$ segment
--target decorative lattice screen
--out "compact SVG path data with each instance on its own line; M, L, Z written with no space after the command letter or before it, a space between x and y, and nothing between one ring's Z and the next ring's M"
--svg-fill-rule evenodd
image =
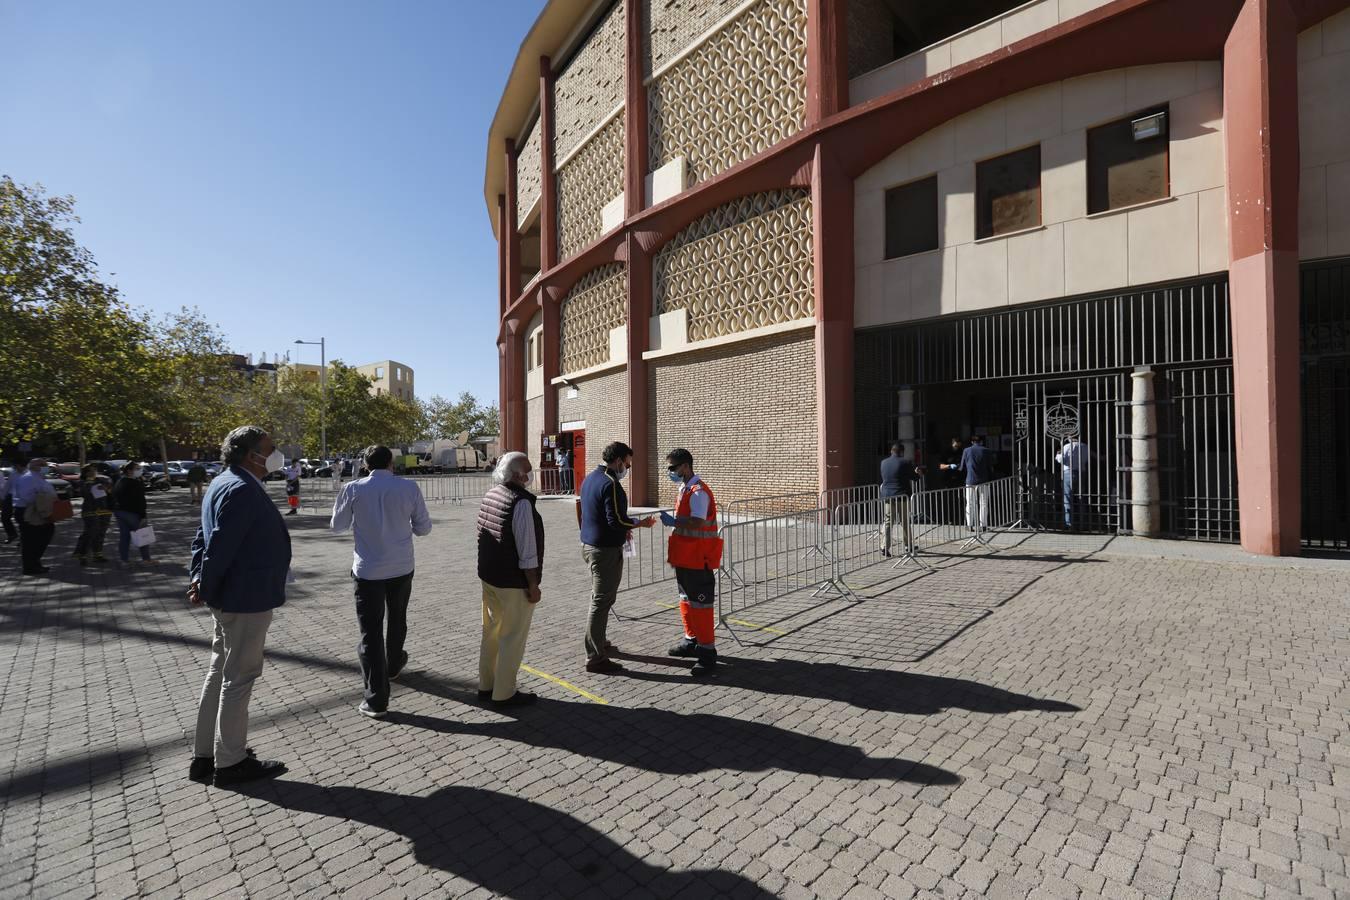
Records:
M566 259L602 234L601 212L604 206L624 190L624 117L618 114L609 122L558 171L558 238L560 259Z
M517 227L523 227L527 215L540 196L542 179L540 135L541 130L536 121L522 145L517 150L516 174L517 190Z
M626 319L626 271L623 264L617 263L597 268L582 278L563 299L560 315L561 373L575 372L608 362L610 358L609 345L610 331L624 324Z

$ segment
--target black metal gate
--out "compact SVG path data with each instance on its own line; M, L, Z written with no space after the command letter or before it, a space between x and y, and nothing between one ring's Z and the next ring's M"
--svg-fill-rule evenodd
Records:
M1350 258L1303 265L1301 273L1301 383L1303 422L1302 539L1305 546L1329 549L1350 549L1350 465L1346 461L1346 451L1350 446Z
M1028 523L1050 528L1105 533L1117 532L1121 497L1119 469L1117 405L1121 395L1121 377L1115 374L1072 379L1013 383L1012 390L1014 442L1013 462L1022 503L1021 518Z

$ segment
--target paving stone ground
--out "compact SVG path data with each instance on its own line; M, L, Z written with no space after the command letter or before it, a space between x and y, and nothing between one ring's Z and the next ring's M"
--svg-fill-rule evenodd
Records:
M549 561L525 663L607 701L602 704L533 673L521 677L541 703L508 715L481 706L474 695L481 598L473 570L473 505L435 505L433 534L418 542L409 665L384 722L361 718L347 540L329 535L323 515L290 518L298 580L270 633L266 670L254 693L250 744L291 767L282 779L230 793L186 780L195 701L208 656L209 615L182 602L193 517L184 490L152 498L163 564L153 569L80 569L69 557L78 522L59 526L49 580L20 579L12 546L0 553L0 896L77 897L850 897L1350 897L1349 568L1340 564L1277 566L1116 554L1090 541L1030 540L990 556L939 558L932 574L873 569L855 579L858 600L790 598L743 613L773 631L739 628L743 646L719 636L726 667L714 681L697 682L663 651L679 634L673 594L663 587L623 594L610 638L629 654L627 676L594 676L581 671L587 584L569 504L544 502Z

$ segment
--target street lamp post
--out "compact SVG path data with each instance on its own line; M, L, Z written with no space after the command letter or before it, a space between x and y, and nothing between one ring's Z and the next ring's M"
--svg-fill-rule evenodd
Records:
M321 455L324 460L328 460L326 437L326 409L328 396L327 391L326 364L326 349L325 338L321 337L318 342L295 339L294 344L317 345L321 347L321 365L320 376L322 400L321 411Z

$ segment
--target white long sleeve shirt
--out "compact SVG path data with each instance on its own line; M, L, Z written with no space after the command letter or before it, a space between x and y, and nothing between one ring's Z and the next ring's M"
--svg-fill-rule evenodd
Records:
M529 500L521 499L515 504L512 515L512 531L517 552L519 569L532 569L540 567L532 507Z
M353 575L364 580L380 580L407 575L414 570L413 535L421 536L430 533L432 523L420 490L414 482L396 476L387 469L373 471L371 475L346 484L335 501L330 526L334 534L352 530L354 534Z

